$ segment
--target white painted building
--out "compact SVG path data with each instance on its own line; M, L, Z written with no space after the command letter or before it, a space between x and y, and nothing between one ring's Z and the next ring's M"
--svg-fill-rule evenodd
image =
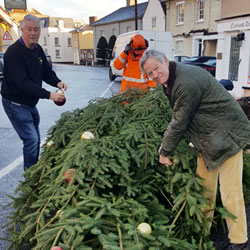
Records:
M83 24L83 22L76 22L71 18L66 18L49 17L45 18L40 18L41 22L41 33L39 43L43 48L47 54L51 56L52 62L71 63L73 62L72 49L72 35L70 32L77 27Z
M142 24L144 32L145 31L153 30L154 31L166 31L166 0L149 0L147 5L146 10L142 19Z
M245 96L247 91L250 97L249 90L250 92L250 14L246 16L240 16L218 21L218 32L217 55L216 78L220 80L221 79L229 79L233 81L234 87L232 91L236 97L240 97Z

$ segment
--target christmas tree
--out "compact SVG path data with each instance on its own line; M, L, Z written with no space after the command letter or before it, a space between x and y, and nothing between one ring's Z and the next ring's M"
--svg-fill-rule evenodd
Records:
M146 93L133 90L105 99L96 99L91 101L87 107L70 112L63 113L60 119L48 132L48 137L39 162L26 171L25 180L20 183L17 191L17 197L12 197L14 210L10 220L13 226L10 231L12 246L17 249L49 250L58 245L64 250L95 250L99 249L108 250L142 250L215 249L206 229L209 221L201 211L206 208L206 200L202 194L204 188L201 183L201 179L195 174L197 153L194 148L190 147L187 138L183 138L171 157L173 161L173 166L168 168L158 163L158 150L165 130L171 117L171 111L167 98L163 94L160 87ZM230 216L225 210L218 208L221 217Z

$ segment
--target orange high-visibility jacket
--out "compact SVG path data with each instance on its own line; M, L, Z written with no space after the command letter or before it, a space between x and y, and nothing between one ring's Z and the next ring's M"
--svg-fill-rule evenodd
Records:
M116 58L116 59L114 63L114 67L119 70L124 69L123 72L123 76L121 84L121 90L120 92L122 93L128 89L131 88L141 88L145 89L149 87L156 87L156 83L148 78L141 70L139 64L139 60L132 60L131 52L130 51L128 56L124 51Z

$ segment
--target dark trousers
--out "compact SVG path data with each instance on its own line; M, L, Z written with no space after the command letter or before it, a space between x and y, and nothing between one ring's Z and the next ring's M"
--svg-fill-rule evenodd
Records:
M4 98L2 98L3 107L5 111L15 130L23 142L24 170L35 164L38 160L40 147L40 134L39 129L40 117L38 111L36 107L31 107L17 103L11 101Z

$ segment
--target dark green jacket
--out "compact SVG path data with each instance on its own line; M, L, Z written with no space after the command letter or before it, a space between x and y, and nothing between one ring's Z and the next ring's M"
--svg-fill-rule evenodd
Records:
M186 132L195 148L201 152L204 158L206 165L209 170L221 165L225 161L240 151L250 140L250 123L242 109L235 99L231 95L212 75L199 67L170 62L170 72L169 79L167 83L167 88L163 88L166 95L168 96L173 112L172 118L165 132L162 144L165 155L169 155L175 148Z

